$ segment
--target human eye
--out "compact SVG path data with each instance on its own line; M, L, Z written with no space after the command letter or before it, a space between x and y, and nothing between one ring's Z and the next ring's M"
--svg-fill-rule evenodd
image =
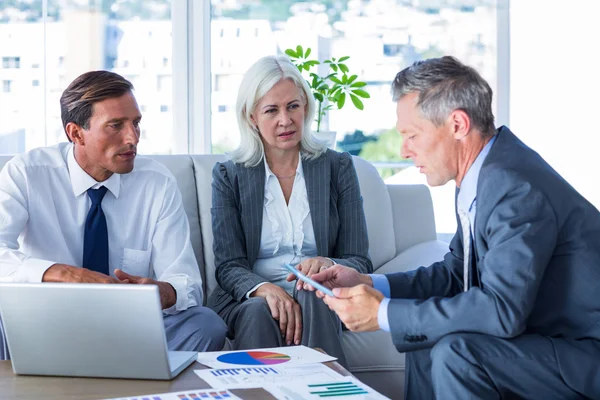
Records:
M109 124L108 127L114 130L120 130L122 128L123 124L122 122L114 122Z
M292 110L296 109L300 106L299 105L298 103L294 103L288 106L288 108Z
M271 114L277 111L276 110L275 108L270 108L266 110L265 111L266 114Z

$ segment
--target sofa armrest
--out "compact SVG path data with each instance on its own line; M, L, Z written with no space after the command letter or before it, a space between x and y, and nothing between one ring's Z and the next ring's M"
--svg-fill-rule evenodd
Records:
M435 223L432 199L428 188L424 185L386 185L391 199L396 250L396 255L401 254L405 250L417 244L436 240L436 234Z

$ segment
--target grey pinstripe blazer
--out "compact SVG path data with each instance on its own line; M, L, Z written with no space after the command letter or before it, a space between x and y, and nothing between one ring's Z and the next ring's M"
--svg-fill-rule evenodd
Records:
M251 271L259 251L263 217L264 201L265 171L264 161L252 169L232 162L217 163L213 169L212 200L212 210L213 248L215 257L216 279L220 287L212 293L208 300L208 306L218 311L233 300L244 302L246 293L256 285L267 280ZM303 160L303 167L318 256L331 257L337 263L352 267L363 273L371 273L373 268L368 253L368 241L366 225L357 175L350 154L328 150L316 160Z

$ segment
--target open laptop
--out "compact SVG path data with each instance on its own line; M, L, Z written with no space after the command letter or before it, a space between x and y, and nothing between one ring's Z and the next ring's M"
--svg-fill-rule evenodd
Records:
M171 352L167 350L160 300L157 285L99 284L28 283L0 283L0 312L15 374L168 380L173 378L196 359L198 352Z

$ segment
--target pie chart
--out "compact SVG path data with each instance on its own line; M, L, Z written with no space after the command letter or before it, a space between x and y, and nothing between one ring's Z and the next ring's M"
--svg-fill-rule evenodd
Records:
M217 357L218 361L225 363L240 365L271 365L284 363L289 361L291 359L288 355L280 353L264 351L249 351L245 352L236 352L224 354Z

